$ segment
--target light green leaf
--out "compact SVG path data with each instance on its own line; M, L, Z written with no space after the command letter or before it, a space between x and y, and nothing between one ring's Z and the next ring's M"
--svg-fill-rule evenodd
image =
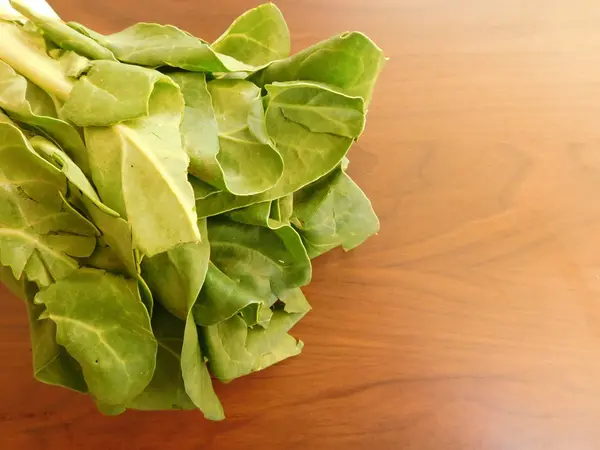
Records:
M183 244L149 258L144 258L141 265L142 275L157 299L169 312L184 322L187 318L191 304L195 302L205 278L209 256L208 242L203 241Z
M89 257L85 258L80 261L83 266L99 269L122 275L131 275L117 252L111 247L107 243L104 236L99 236L95 250Z
M189 173L211 184L223 185L221 170L216 159L219 150L218 127L210 95L207 89L205 73L176 72L169 75L179 87L184 97L185 105L183 120L181 124L181 132L184 148L190 158Z
M212 420L221 420L225 418L223 408L216 394L212 385L212 380L208 370L206 360L199 343L199 333L191 311L186 321L181 359L181 365L186 391L194 403L203 413L206 418Z
M20 280L15 279L10 268L0 265L0 281L10 289L12 293L22 299L26 305L29 318L29 323L32 351L32 360L35 379L44 383L61 386L79 392L86 393L87 389L80 366L56 341L56 325L49 319L43 318L44 306L34 304L33 300L39 289L34 284L26 281L23 276Z
M293 303L291 310L296 312L289 312L279 309L275 310L272 317L268 329L256 327L249 329L245 321L237 315L222 323L203 328L203 335L208 349L209 363L212 372L221 380L228 381L258 370L261 370L284 359L299 354L303 345L286 333L311 309L300 290L296 288L290 291L282 291L280 298L283 303L288 299Z
M71 78L78 78L87 72L91 68L92 64L88 59L74 52L57 48L58 49L53 49L48 52L51 57L59 62L60 65L64 74Z
M0 60L0 108L7 112L15 120L30 126L57 142L81 169L85 173L89 173L89 163L86 149L80 134L76 128L64 121L59 119L53 100L47 93L17 73L8 65Z
M252 304L259 304L262 302L261 298L248 289L243 286L226 275L217 267L213 263L209 263L206 279L199 296L198 300L193 308L193 314L195 323L201 326L210 326L225 321Z
M248 287L262 298L267 298L271 295L276 295L286 289L303 286L309 282L311 277L311 265L301 244L281 236L274 230L257 226L247 225L221 219L211 219L208 224L208 234L211 247L211 262L236 282Z
M213 43L212 48L216 51L234 58L247 64L255 66L262 66L276 60L286 58L290 52L290 37L287 25L279 9L273 3L266 3L248 11L236 19L226 32Z
M316 44L284 60L276 61L252 77L252 81L261 87L270 83L300 80L322 82L339 88L348 95L362 97L368 106L370 102L374 85L386 61L382 51L364 34L356 32L347 32Z
M241 195L250 195L259 193L271 188L281 179L283 172L283 160L277 151L266 140L261 141L253 132L250 127L250 118L263 117L260 89L251 83L243 80L216 80L207 84L218 123L220 150L216 157L224 178L225 189L234 194Z
M338 165L347 152L353 142L363 130L365 117L364 102L360 97L351 97L319 84L303 82L289 82L265 86L268 93L266 100L266 129L283 159L285 169L281 178L275 186L262 194L242 197L223 192L196 201L198 217L210 216L249 205L286 196L326 175Z
M121 218L107 213L103 210L99 209L97 205L87 198L82 199L86 210L102 234L103 239L111 250L119 260L125 269L126 274L133 278L137 278L138 272L138 262L134 253L131 227L128 222ZM100 267L98 268L109 269L106 267Z
M249 323L268 321L267 313L260 314L260 308L269 308L274 304L280 293L288 289L305 285L309 282L312 274L310 261L298 235L290 226L277 226L273 229L233 222L225 219L211 219L208 223L208 235L211 248L211 262L209 266L205 283L193 310L196 323L203 326L213 325L229 318L248 307L245 316Z
M80 24L74 23L68 23L73 28L85 35L90 37L112 52L118 60L126 63L155 68L165 66L175 67L194 72L255 72L256 67L240 62L229 56L220 54L212 49L207 43L196 37L171 25L163 25L147 23L139 23L117 33L106 36L96 33Z
M107 127L86 127L85 132L93 181L103 203L127 219L132 229L135 247L148 256L152 256L182 243L198 241L200 237L194 207L193 189L187 180L188 157L182 148L179 127L184 105L179 89L169 78L149 69L138 68L134 70L123 64L101 61L95 65L88 82L84 76L78 83L83 83L80 91L76 85L65 107L73 113L83 114L91 95L95 99L86 123L110 122L117 118L134 117L147 111L148 115ZM126 89L122 91L118 85L119 73L126 77L133 73L133 80L141 84L136 88L139 95L145 95L145 101L140 96L137 101L124 102L122 111L117 111L121 104L117 101L108 101L106 113L100 112L103 99L115 95L127 95ZM127 87L132 83L121 83ZM73 108L67 108L70 102Z
M102 203L95 190L80 168L64 152L51 142L46 139L39 136L34 136L30 141L31 145L57 167L76 188L97 207L106 214L117 217L120 215Z
M248 353L245 347L248 329L246 323L242 317L235 315L233 317L221 323L203 328L203 335L208 351L209 364L211 372L218 378L225 381L229 381L247 374L251 372L254 362L252 355Z
M291 220L300 233L311 258L318 256L340 245L347 251L356 247L379 230L379 221L373 210L370 202L366 196L344 171L338 168L332 174L316 183L294 193L294 210Z
M67 185L66 180L62 174L42 158L32 149L22 133L13 125L6 123L0 123L0 181L5 189L0 189L0 259L3 265L11 266L15 278L20 278L24 272L30 280L35 281L43 286L66 276L79 266L72 257L85 257L91 255L96 243L95 230L91 229L88 222L70 208L64 198Z
M113 60L115 59L111 52L92 39L70 27L54 14L45 14L37 8L32 7L32 0L10 0L11 5L18 11L34 23L37 27L43 31L44 35L60 47L66 50L74 51L90 59L106 59Z
M152 319L152 328L157 341L158 347L155 372L151 381L144 391L126 407L141 410L161 410L176 409L187 410L196 408L186 392L181 369L181 353L184 335L184 323L169 313L158 304Z
M272 201L260 203L226 213L228 217L237 222L245 224L256 225L270 229L276 234L296 260L310 269L309 258L301 238L297 231L292 227L287 219L291 212L292 195ZM271 295L269 300L256 304L249 304L241 313L248 326L260 325L264 328L268 328L272 315L270 308L276 299L277 295ZM263 299L269 298L269 294L262 292Z
M155 368L157 344L152 332L148 313L140 299L136 281L95 269L80 269L36 295L35 303L46 306L45 316L56 323L57 331L56 339L77 361L81 366L90 394L101 403L109 405L124 405L137 397L146 387L152 378Z
M193 189L195 198L198 199L203 199L211 195L221 192L219 189L191 175L188 178L189 183L191 184Z
M204 74L184 73L176 73L171 76L180 87L184 96L186 106L181 129L185 149L190 157L190 173L207 183L220 189L239 195L249 195L262 192L272 187L281 177L283 170L283 163L281 157L268 141L260 141L250 129L250 119L259 120L264 121L260 90L254 84L241 80L219 80L210 82L207 86Z
M288 223L291 216L293 212L293 201L294 197L291 193L290 195L281 198L277 200L278 210L278 216L274 219L284 222Z
M96 61L86 76L80 78L75 84L63 108L63 112L69 120L81 127L98 126L107 126L149 115L157 97L174 105L176 109L183 108L182 100L177 88L170 78L157 71L140 67L108 61ZM169 98L165 97L164 92L169 92Z
M178 352L172 352L180 358L180 371L185 389L193 404L202 411L207 418L218 421L224 417L223 409L212 387L212 383L199 342L198 332L191 312L206 277L210 252L206 229L206 220L201 220L198 225L202 235L201 242L184 244L151 258L146 258L142 263L142 273L162 305L182 320L170 320L172 333L176 333L182 341Z

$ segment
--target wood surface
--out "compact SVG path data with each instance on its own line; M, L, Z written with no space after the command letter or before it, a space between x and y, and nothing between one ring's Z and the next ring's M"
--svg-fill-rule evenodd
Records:
M600 3L596 0L278 0L288 21L296 50L344 30L363 30L392 57L378 84L368 118L367 131L351 152L350 172L372 200L383 226L380 234L352 253L334 252L315 261L314 281L306 291L314 309L293 333L307 343L303 355L261 373L217 388L229 418L221 423L206 422L199 413L128 413L116 418L102 417L87 398L33 381L26 316L23 305L2 290L0 322L0 449L27 449L332 450L596 450L600 448L600 94ZM239 13L258 3L254 0L102 0L55 0L51 2L64 18L85 23L103 32L115 31L137 21L172 23L210 40L216 38Z

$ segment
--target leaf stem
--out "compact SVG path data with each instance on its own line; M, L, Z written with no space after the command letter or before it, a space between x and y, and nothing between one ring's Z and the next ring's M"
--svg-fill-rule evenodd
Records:
M24 37L24 32L20 30L17 25L0 21L0 59L7 63L16 71L27 78L50 94L56 96L59 100L64 101L68 98L72 88L72 83L62 71L58 62L34 48Z

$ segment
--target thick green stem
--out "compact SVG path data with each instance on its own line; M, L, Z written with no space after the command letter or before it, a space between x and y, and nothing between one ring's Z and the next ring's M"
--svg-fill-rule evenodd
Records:
M59 63L54 60L31 45L17 25L10 23L0 21L0 59L7 63L15 70L52 95L63 101L67 100L72 88L72 83L62 71Z

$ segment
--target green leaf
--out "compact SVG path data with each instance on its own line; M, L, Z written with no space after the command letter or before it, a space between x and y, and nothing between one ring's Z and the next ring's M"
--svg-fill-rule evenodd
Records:
M181 130L185 148L190 158L190 173L207 183L237 195L249 195L262 192L272 187L281 177L283 170L283 163L281 157L268 141L261 141L251 132L250 119L256 116L263 118L262 104L259 89L251 83L241 80L218 80L210 82L207 86L204 74L184 73L175 73L171 77L181 88L186 104Z
M56 325L51 319L45 318L45 307L33 303L33 296L27 300L27 307L29 315L30 333L31 338L34 376L37 380L47 384L61 386L82 393L87 393L88 389L83 374L81 366L67 351L63 346L59 345L56 339L57 330Z
M182 244L150 258L144 258L141 265L142 275L159 302L172 314L185 322L189 312L190 304L195 302L205 278L209 256L208 242L202 241L198 242Z
M97 126L108 126L125 121L144 117L149 115L157 99L170 103L170 107L177 110L183 108L182 99L175 84L166 76L157 71L140 67L108 61L96 61L87 75L80 78L75 84L63 108L63 112L69 120L81 127Z
M30 141L31 145L39 152L45 156L47 160L53 163L77 189L98 208L105 213L112 216L119 217L119 214L102 203L95 190L80 168L69 158L67 154L51 142L44 138L35 135Z
M86 210L102 234L102 238L124 267L126 274L133 278L137 278L138 272L138 261L134 253L131 227L128 222L121 218L107 213L103 210L99 209L97 205L87 198L82 199ZM109 269L106 267L100 267L98 268Z
M193 308L193 314L195 323L201 326L210 326L225 321L241 311L250 305L262 303L262 299L251 291L230 278L217 267L213 263L209 263L205 282L200 293L198 300Z
M36 295L35 303L46 306L45 316L56 323L57 331L56 339L77 361L81 366L90 394L101 403L109 405L124 405L137 397L146 387L152 378L155 368L157 344L153 335L147 310L141 302L136 281L95 269L80 269Z
M363 130L365 117L364 102L360 97L351 97L319 84L303 82L289 82L265 86L268 93L266 100L266 129L283 159L285 169L281 178L275 186L262 194L241 197L224 192L215 194L202 199L198 198L196 204L199 217L216 215L231 210L261 202L286 196L326 175L338 165L347 152L353 142Z
M131 275L117 252L112 247L108 245L104 236L99 236L95 250L89 257L85 258L80 261L83 266L99 269L122 275Z
M216 80L208 83L208 90L212 98L212 102L218 123L220 151L216 156L224 181L224 188L233 194L242 195L251 195L266 191L271 188L281 179L283 172L283 160L277 151L271 146L269 141L256 136L250 126L249 118L258 116L262 119L263 115L260 89L251 83L243 80Z
M179 358L180 371L185 390L194 405L202 411L207 418L218 421L224 417L223 409L212 387L212 383L199 342L198 333L192 312L195 303L206 276L209 260L210 250L207 237L206 220L201 220L198 225L202 235L202 242L183 244L166 252L144 260L142 264L142 272L156 296L160 304L182 320L171 319L169 329L178 336L181 343L177 351L171 352Z
M34 151L20 131L9 123L0 123L0 182L4 187L0 192L0 259L3 265L10 266L16 278L20 278L24 272L30 280L45 286L67 275L79 267L73 257L87 257L93 252L96 243L95 230L91 229L88 222L70 208L65 199L67 183L63 175Z
M253 304L254 312L246 311L247 320L251 323L269 319L260 315L260 308L270 308L277 299L279 294L288 289L305 285L309 282L312 274L310 261L298 235L291 227L282 225L273 229L221 219L211 219L208 223L208 237L211 247L211 263L208 268L207 277L199 298L193 310L196 323L203 326L208 326L224 321Z
M222 271L237 282L248 287L263 298L277 294L290 288L303 286L309 282L311 277L311 265L304 249L299 242L268 228L242 224L222 219L213 219L208 222L208 234L211 247L211 261Z
M203 328L203 335L208 349L209 363L212 372L221 380L228 381L255 371L261 370L284 359L299 354L303 345L286 333L311 309L300 290L296 288L289 291L284 291L279 295L282 302L289 300L293 306L289 312L281 309L275 310L267 329L259 327L248 329L246 322L241 317L237 315L222 323Z
M287 25L279 9L273 3L266 3L246 12L235 20L228 30L212 44L212 48L216 51L234 58L247 64L255 66L262 66L276 60L286 58L290 52L290 37Z
M108 124L113 121L141 115L138 119L129 120L110 126L85 127L85 136L88 150L93 181L103 203L127 219L132 229L135 247L150 257L182 243L197 241L200 237L194 207L193 189L187 180L188 157L182 148L179 127L184 105L179 89L169 78L153 70L132 67L107 61L98 61L87 77L81 77L65 107L69 114L76 114L82 124ZM128 88L132 83L122 83L121 77L130 77L136 84L134 93L138 98L120 103L119 98L128 98ZM102 104L106 104L106 111L101 111ZM85 107L94 98L89 109Z
M186 392L181 369L181 353L184 335L184 323L169 313L158 304L152 319L152 328L157 341L158 347L155 372L151 381L144 391L126 407L141 410L155 410L176 409L187 410L196 408Z
M80 134L76 128L64 121L59 119L54 102L48 94L22 76L17 73L8 65L0 60L0 108L7 112L15 120L30 126L57 142L82 170L85 173L89 173L89 163L86 149Z
M181 359L181 365L186 391L194 403L203 413L206 418L212 420L221 420L225 418L223 408L216 394L212 385L212 380L208 370L205 356L202 351L199 342L199 334L191 311L186 321Z
M356 247L362 243L369 237L379 231L379 221L373 210L370 202L366 196L344 171L338 168L332 174L316 183L294 193L294 211L291 220L300 233L311 258L318 256L340 245L347 251Z
M190 158L189 173L212 184L222 185L222 173L216 158L219 151L218 127L210 95L207 90L206 77L204 73L175 72L169 75L174 82L179 86L184 97L185 105L183 120L180 127L184 148Z
M367 105L370 103L374 86L386 60L382 51L364 34L356 32L347 32L316 44L284 60L276 61L252 77L252 81L261 87L270 83L277 82L300 80L322 82L339 88L348 95L362 97Z
M92 39L70 27L54 14L54 15L45 14L38 9L32 7L31 0L10 0L11 5L18 11L34 23L37 27L43 31L44 35L54 42L55 44L64 49L76 52L90 59L106 59L113 60L115 59L111 52Z
M48 384L61 386L79 392L86 393L87 389L80 366L56 341L56 326L51 320L43 317L44 307L40 305L36 305L33 301L38 289L34 284L26 281L23 276L20 280L15 279L10 268L0 265L0 281L10 289L12 293L24 301L27 308L32 349L32 357L34 376L38 381Z
M90 37L112 52L117 59L122 62L155 68L165 66L175 67L194 72L255 72L256 67L240 62L229 56L220 54L211 48L207 43L196 37L171 25L163 25L147 23L139 23L112 35L104 36L76 23L68 23L72 28L85 35Z

